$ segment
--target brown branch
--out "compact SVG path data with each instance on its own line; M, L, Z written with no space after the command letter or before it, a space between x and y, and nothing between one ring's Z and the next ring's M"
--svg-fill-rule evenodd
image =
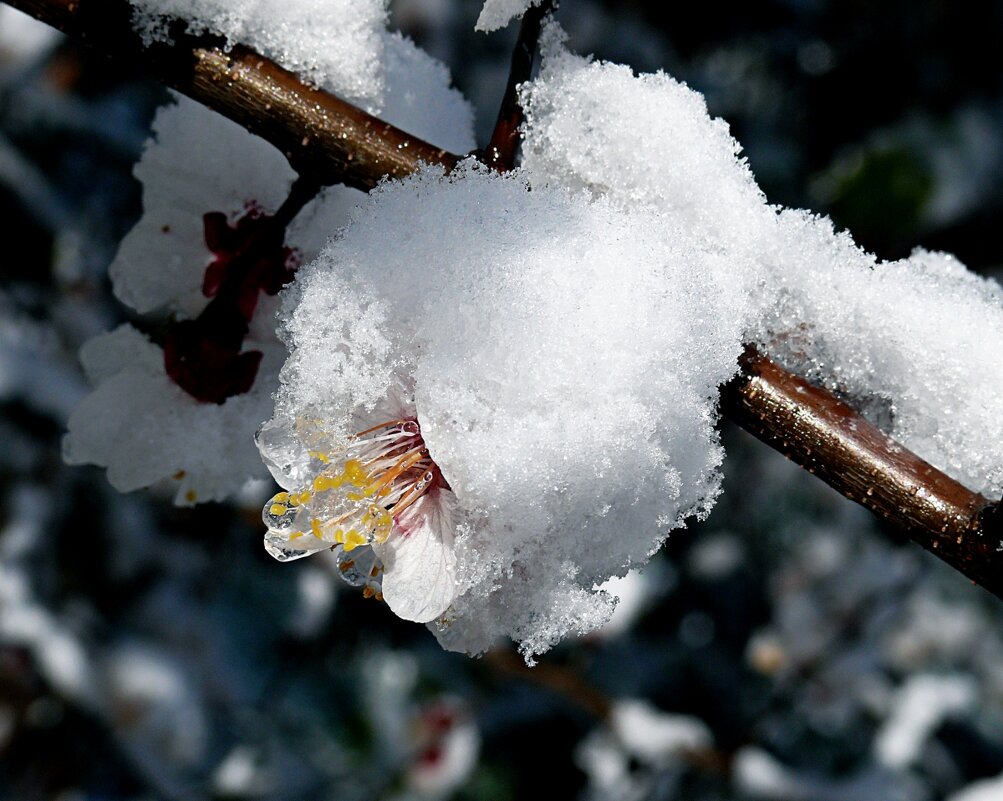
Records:
M132 29L132 8L123 0L7 0L9 4L86 43L107 56L129 63L182 93L228 117L279 148L299 173L319 184L343 183L366 191L385 176L402 177L414 171L419 162L453 167L460 158L418 139L321 90L306 85L292 73L251 50L240 46L227 50L224 42L217 37L188 35L180 24L172 26L173 44L156 43L146 48Z
M304 177L318 183L339 182L369 190L385 175L401 178L429 162L451 167L461 158L437 148L388 125L322 91L305 85L289 72L244 47L225 52L221 42L177 33L174 45L157 45L144 49L131 29L128 5L120 0L8 0L8 3L79 38L111 56L129 59L168 84L259 134L283 151ZM1003 597L1003 515L1000 506L967 489L906 450L864 420L847 405L752 351L742 359L742 374L722 390L722 413L856 502L903 527L913 539L998 596Z
M554 0L543 0L539 6L532 7L525 12L512 56L509 77L491 139L485 151L484 160L486 164L499 172L506 172L513 169L520 139L519 129L523 121L524 113L518 97L518 85L530 79L543 18L557 6Z
M308 203L315 199L322 189L321 185L301 175L293 182L288 195L281 205L271 217L272 224L280 228L284 236L285 231L294 219Z
M911 538L999 597L1003 598L1003 534L998 517L998 505L961 485L891 439L846 404L751 349L741 358L742 374L722 390L721 407L724 415L851 499L905 530Z

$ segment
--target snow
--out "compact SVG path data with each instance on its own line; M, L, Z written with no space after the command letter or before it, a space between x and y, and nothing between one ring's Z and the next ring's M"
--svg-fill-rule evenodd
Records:
M107 708L120 726L128 730L133 739L132 746L136 751L144 747L159 753L163 761L185 764L197 763L203 756L208 738L208 726L201 699L181 664L174 658L155 647L137 641L111 647L105 656L104 675Z
M259 767L260 757L256 750L245 746L236 746L219 764L212 777L212 784L215 792L224 797L252 797L265 795L271 791L274 785L274 777Z
M891 711L875 740L875 750L878 761L889 767L901 770L918 761L926 741L941 722L953 715L957 715L969 709L976 701L975 686L970 677L918 674L911 677L896 693L892 701Z
M600 637L611 638L621 636L632 628L640 617L659 601L670 590L678 579L667 562L662 561L657 563L649 563L644 570L632 569L624 575L611 578L597 588L617 599L615 609L611 617L597 633Z
M70 625L45 605L36 588L31 566L46 541L47 506L44 493L38 488L15 485L10 494L11 514L0 530L0 637L6 643L13 643L28 649L33 653L40 674L60 695L92 708L98 704L98 692L96 671L89 654Z
M523 164L532 182L583 189L629 208L650 207L669 215L712 248L755 262L761 271L758 319L746 336L787 366L843 396L885 428L899 442L972 489L996 497L1003 491L1003 474L994 445L1003 439L1003 422L993 412L1003 398L1003 370L997 369L992 348L1003 333L1003 295L997 283L974 275L950 255L917 250L910 258L884 264L855 245L849 233L835 233L829 221L806 212L768 207L725 122L709 118L702 96L662 73L635 76L628 67L585 59L564 49L560 28L547 24L541 43L544 59L539 78L522 86L527 110Z
M383 88L382 63L382 33L387 16L385 0L134 0L134 25L146 42L169 41L168 21L183 17L192 33L210 33L224 37L230 45L239 43L249 46L318 84L349 100L370 101L379 97Z
M1003 294L996 283L974 276L949 255L918 250L908 259L882 264L821 217L768 205L725 122L710 117L703 96L663 73L636 76L630 68L577 56L566 49L560 27L548 22L541 39L541 75L521 88L526 113L523 166L503 177L467 162L448 177L436 169L380 186L366 199L349 190L329 190L306 210L286 239L310 260L282 301L282 341L289 350L271 420L260 431L258 445L273 476L286 488L265 507L268 552L285 561L332 547L343 575L406 619L429 623L445 648L477 654L510 636L530 659L570 633L591 632L609 621L616 603L603 584L644 564L672 529L708 514L719 491L722 454L716 432L718 388L733 376L747 342L849 401L904 445L975 490L997 496L1003 489L996 445L1003 437L1003 374L993 349L1003 334ZM293 177L282 157L240 130L181 104L157 118L158 140L137 170L146 187L147 213L113 267L117 292L137 309L198 314L206 255L198 227L206 210L221 210L232 219L250 202L274 210ZM113 482L130 487L182 470L199 476L199 496L219 497L253 474L246 436L267 414L259 401L276 387L277 360L263 366L252 392L186 418L146 342L135 364L95 375L100 385L71 422L70 458L108 463ZM412 132L461 152L471 147L469 109L449 87L447 72L401 37L380 34L385 83L366 101ZM109 421L124 412L141 420L151 411L169 421L170 447L150 448L157 435L141 421L139 441L114 442ZM693 554L693 574L727 573L742 557L725 539ZM206 452L229 429L241 451L176 468L173 446ZM278 354L267 301L251 325L254 348ZM694 611L680 630L693 647L713 637L713 620ZM498 26L527 5L488 2L482 24ZM793 661L828 635L819 625L812 640L783 651ZM206 6L194 24L225 26L215 6ZM330 65L319 83L331 87L345 77Z
M1003 775L974 782L962 790L947 797L946 801L1003 801Z
M301 274L286 299L285 339L291 350L264 452L281 484L297 492L323 467L309 462L316 441L344 439L353 432L352 417L380 401L395 384L413 382L417 419L428 450L456 498L456 599L439 630L449 647L480 652L504 634L522 641L528 654L545 649L568 630L589 631L609 619L613 601L593 587L643 561L684 517L705 514L718 490L720 451L711 425L717 386L734 374L748 302L743 288L750 272L697 247L688 234L645 210L626 211L608 202L544 185L530 192L521 174L502 178L470 164L447 178L435 170L374 191L343 236ZM435 264L437 269L415 271L415 265Z
M972 489L997 498L1003 490L1003 473L995 447L1003 438L1003 422L993 412L1003 398L1003 374L993 356L993 344L1003 336L1003 294L997 282L974 275L950 255L917 250L908 260L880 263L854 246L847 235L833 232L828 222L788 211L781 216L781 230L776 249L768 256L778 266L778 282L758 337L771 354L797 372L847 398L904 446Z
M627 751L644 762L658 764L674 754L701 751L713 746L713 735L703 722L690 716L669 714L657 709L646 702L635 699L628 699L617 702L611 713L611 725L612 729Z
M708 512L719 489L721 451L713 429L717 388L734 374L745 343L752 342L793 369L849 398L902 443L975 489L999 493L1003 479L993 444L1003 438L1003 423L992 414L1003 394L1003 372L993 369L990 349L1003 332L999 287L969 273L949 256L918 251L909 259L881 265L822 217L768 206L725 123L709 117L702 96L663 74L635 76L628 68L570 55L555 24L544 31L542 75L522 89L527 108L524 167L500 178L468 164L445 178L436 170L376 189L345 231L300 277L284 301L285 339L291 351L264 452L279 482L297 495L329 467L310 460L315 438L345 449L360 421L397 386L406 385L429 457L447 484L452 523L421 527L421 543L391 526L374 540L377 557L401 547L413 558L392 560L382 587L392 610L409 619L431 622L444 647L478 654L505 636L517 640L529 659L571 632L586 633L609 621L615 601L597 586L645 562L671 529ZM295 548L288 538L311 534L304 524L289 530L268 523L282 559L342 542L343 533L304 538ZM695 613L681 630L694 647L714 635L710 620ZM711 572L741 558L732 550L705 554ZM301 507L319 526L327 500L315 498Z
M639 799L652 797L654 784L663 789L681 768L687 758L695 756L713 747L713 738L709 729L701 720L690 716L667 713L638 698L625 698L615 701L607 722L595 729L580 742L576 749L576 761L589 779L587 792L581 797L589 799Z
M521 98L526 110L523 153L523 165L533 183L550 183L605 196L621 206L653 208L672 216L674 223L717 245L754 252L760 239L771 230L773 215L725 122L709 117L703 96L663 73L635 75L628 66L596 61L573 54L564 47L562 30L553 22L545 24L541 38L542 66L538 78L521 86Z
M931 795L920 782L910 775L897 775L878 767L868 766L848 776L832 779L807 771L797 771L784 765L772 755L757 746L745 746L738 751L734 760L734 784L743 797L767 799L771 801L857 801L861 799L887 799L891 801L929 801Z
M475 29L484 32L490 32L506 26L515 17L520 16L531 7L540 5L543 0L485 0L484 4L476 23Z
M687 566L691 574L705 580L723 579L738 569L747 557L744 547L740 538L730 533L723 532L707 535L695 544L687 559Z

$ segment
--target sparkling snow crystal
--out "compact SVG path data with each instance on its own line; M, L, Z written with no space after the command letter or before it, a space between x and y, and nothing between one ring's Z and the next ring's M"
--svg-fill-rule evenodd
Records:
M522 87L527 110L523 164L532 182L584 189L629 208L647 207L663 212L714 248L755 263L760 271L759 319L746 335L772 357L843 396L910 449L975 490L997 497L1003 489L1003 473L997 447L1003 439L1003 421L996 412L1003 403L1003 372L993 350L1003 335L1003 295L998 284L975 276L949 255L917 251L910 259L884 264L857 247L849 235L834 232L829 221L804 212L782 211L767 205L724 121L709 118L702 96L663 74L635 76L628 67L578 57L564 49L560 28L550 23L541 42L545 60L539 78Z
M902 444L970 488L996 498L1003 489L1003 462L1000 458L1003 424L998 411L1003 405L1003 370L997 357L998 345L1003 339L1003 291L996 282L976 276L950 255L917 250L909 259L881 263L855 246L847 235L834 234L829 223L802 213L784 212L775 249L763 255L777 267L771 301L764 314L760 338L766 350L798 372L844 396Z
M541 38L543 62L539 78L522 86L522 98L526 111L523 165L535 183L545 182L605 195L622 205L651 207L670 214L697 235L734 247L756 240L774 217L744 160L739 158L740 146L731 136L726 122L709 117L703 96L663 73L637 75L627 66L594 61L571 53L562 44L563 32L555 23L547 23Z
M447 647L480 652L503 634L519 639L528 653L541 651L569 630L588 631L608 620L614 601L593 587L643 561L687 515L704 515L717 492L720 451L713 428L716 387L734 373L747 309L746 266L705 250L664 218L559 189L529 188L521 175L500 177L470 166L445 179L436 171L378 189L345 234L299 277L288 303L287 344L291 347L274 418L261 433L260 447L275 476L287 489L266 509L269 549L282 559L335 545L345 570L354 572L356 554L370 544L384 563L382 591L394 612L423 622L437 620L437 633Z

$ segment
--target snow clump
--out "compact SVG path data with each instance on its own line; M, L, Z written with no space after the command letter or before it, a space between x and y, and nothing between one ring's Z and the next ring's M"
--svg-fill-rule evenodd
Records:
M734 374L748 315L752 267L708 250L686 228L647 210L626 211L607 201L558 188L530 187L520 173L501 177L469 164L445 178L439 169L379 188L355 216L353 225L301 274L286 301L284 336L292 353L283 371L275 417L262 431L259 445L277 480L288 489L266 511L272 554L290 559L327 546L345 550L343 564L354 562L356 549L372 544L385 565L382 593L398 615L435 624L446 647L478 653L504 635L520 640L527 655L544 650L571 629L584 633L609 620L615 600L594 587L644 561L685 517L706 515L718 491L721 451L713 426L718 385ZM420 492L406 511L421 522L401 518L393 500ZM407 489L395 476L420 464Z
M541 43L544 59L539 78L522 86L522 97L528 113L524 134L524 167L532 183L581 189L629 208L656 208L705 241L706 246L757 265L757 323L746 332L747 340L794 371L839 394L905 446L972 489L996 497L1003 491L1003 473L997 449L1003 438L1003 421L996 412L1003 400L1003 372L992 346L1003 338L1003 293L998 283L974 275L951 255L918 250L908 259L884 263L857 246L848 233L836 232L827 218L768 205L725 122L709 117L703 96L662 73L635 76L629 67L579 57L565 49L559 26L546 25Z
M999 287L970 274L948 256L920 251L902 262L880 263L823 218L768 206L725 123L709 117L703 97L663 74L635 76L629 68L574 56L565 49L559 28L546 27L541 75L522 89L527 112L524 167L503 178L468 165L445 177L436 170L380 188L339 238L300 277L286 299L283 334L290 349L274 416L261 433L259 447L284 491L265 509L267 547L282 560L333 547L346 574L407 619L431 623L443 646L477 654L507 635L531 658L568 633L592 631L609 619L615 602L599 585L644 561L685 517L707 515L719 488L721 452L714 429L718 388L732 376L747 342L843 395L923 457L976 489L999 492L1001 478L994 446L1003 436L993 412L1003 394L1003 375L985 350L1003 334Z

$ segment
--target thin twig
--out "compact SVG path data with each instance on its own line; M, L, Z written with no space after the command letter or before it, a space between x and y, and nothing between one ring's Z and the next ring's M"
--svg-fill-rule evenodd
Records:
M557 7L555 0L544 0L539 6L532 7L526 11L522 20L516 44L513 51L508 81L492 136L484 154L484 162L499 172L507 172L513 168L520 140L519 129L523 122L524 112L518 97L518 85L530 80L543 18Z
M283 232L304 207L320 194L322 186L312 179L299 175L290 188L288 196L271 218L274 225L280 227Z
M110 56L127 58L168 84L250 129L281 149L301 174L318 183L340 181L361 189L371 189L384 176L402 177L431 162L451 168L461 158L427 144L324 92L305 85L292 74L250 50L238 47L225 52L220 42L178 34L173 45L158 44L145 50L131 30L127 4L119 0L7 0L8 3L90 44ZM1003 598L1003 510L943 474L881 433L845 404L752 351L742 359L742 373L721 393L723 414L868 509L901 525L917 542L996 595Z

